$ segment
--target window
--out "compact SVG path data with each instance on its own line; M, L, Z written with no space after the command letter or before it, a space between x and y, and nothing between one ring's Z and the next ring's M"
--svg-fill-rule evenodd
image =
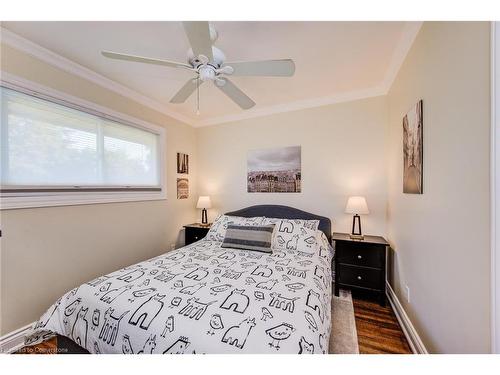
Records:
M162 182L161 130L141 126L77 105L23 90L1 86L1 147L0 151L2 208L17 208L16 203L28 198L32 203L47 201L44 205L86 203L164 198ZM23 203L19 207L34 206Z

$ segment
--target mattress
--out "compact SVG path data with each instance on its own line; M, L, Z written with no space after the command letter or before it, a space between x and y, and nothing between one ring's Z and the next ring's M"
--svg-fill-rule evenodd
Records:
M34 325L26 340L28 346L57 333L67 337L92 353L161 354L228 353L328 353L331 316L331 247L319 247L314 254L291 250L275 251L271 254L224 248L216 241L202 240L193 244L99 277L75 288L58 299Z

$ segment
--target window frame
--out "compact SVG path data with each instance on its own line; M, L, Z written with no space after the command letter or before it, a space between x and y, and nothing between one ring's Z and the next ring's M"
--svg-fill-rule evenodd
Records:
M2 71L1 70L0 86L41 99L45 100L112 121L151 132L159 135L158 156L159 189L150 187L143 188L131 186L116 187L96 186L70 189L53 186L32 186L14 191L9 190L0 192L0 210L27 208L59 206L139 201L162 200L167 199L166 184L166 129L164 128L94 103ZM37 191L28 191L32 188Z

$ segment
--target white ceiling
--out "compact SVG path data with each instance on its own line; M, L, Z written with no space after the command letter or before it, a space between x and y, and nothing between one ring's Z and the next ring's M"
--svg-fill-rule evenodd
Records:
M419 23L395 22L213 22L219 34L216 46L224 51L228 61L292 58L296 65L296 74L290 78L258 77L232 77L233 82L258 104L250 111L243 111L221 92L211 84L200 86L201 114L196 116L196 95L192 95L185 104L170 104L169 100L193 74L188 71L137 63L109 60L100 54L101 49L185 62L189 45L180 22L2 22L2 27L152 99L171 112L175 112L186 117L191 124L200 125L296 108L301 108L358 96L382 93L390 83L414 38L419 27Z

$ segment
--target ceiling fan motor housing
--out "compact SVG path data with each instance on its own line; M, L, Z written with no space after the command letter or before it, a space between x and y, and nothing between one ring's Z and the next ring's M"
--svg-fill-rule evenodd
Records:
M199 74L199 78L203 81L215 81L218 74L217 70L222 66L225 60L225 56L223 52L219 49L213 46L212 47L213 61L207 61L207 58L204 56L194 56L191 48L188 52L188 61Z
M212 66L216 69L220 68L226 59L225 55L221 50L214 46L212 46L213 61L208 61L208 63L207 64ZM194 56L192 49L189 49L187 54L188 56L188 63L194 67L196 69L198 66L203 65L203 61L201 57L199 56Z

